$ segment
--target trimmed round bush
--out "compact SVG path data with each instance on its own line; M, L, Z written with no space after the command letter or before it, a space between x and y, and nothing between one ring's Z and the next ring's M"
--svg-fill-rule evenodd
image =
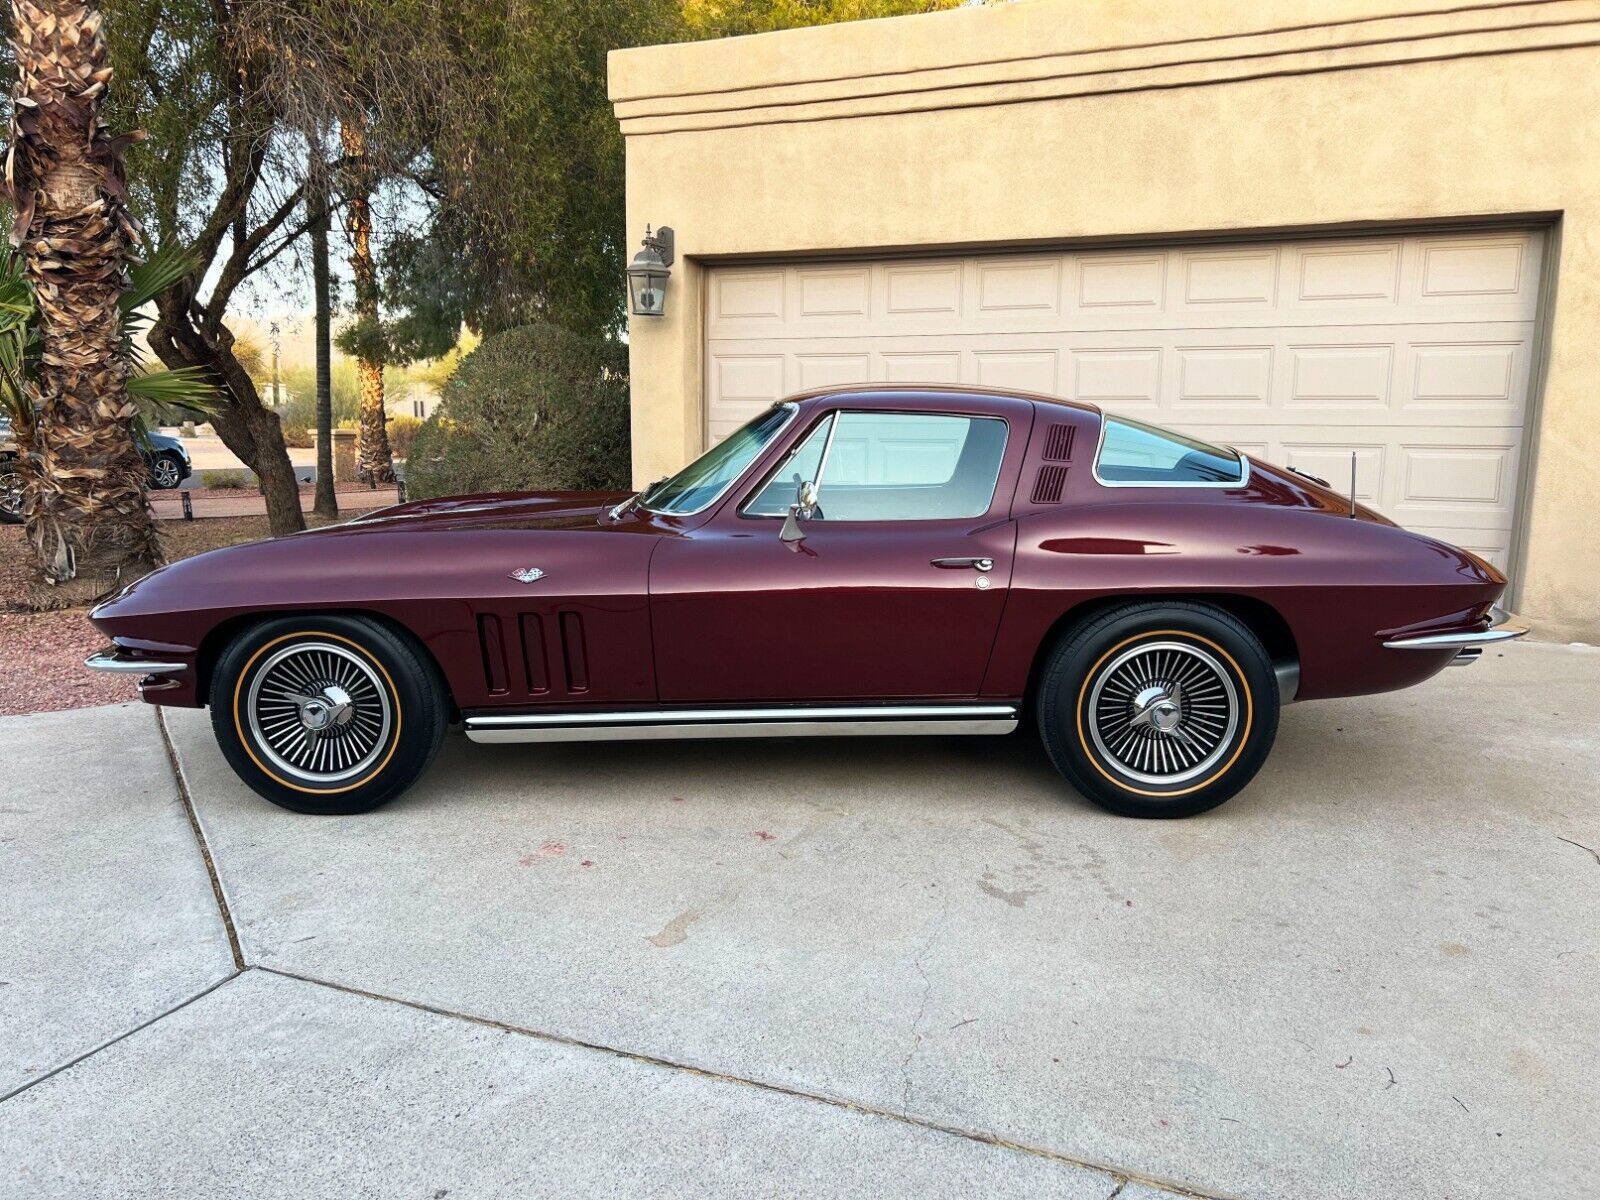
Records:
M514 328L486 339L464 359L444 387L440 407L416 432L406 467L408 493L417 498L495 491L606 490L626 488L630 474L627 346L612 339L585 336L543 324Z

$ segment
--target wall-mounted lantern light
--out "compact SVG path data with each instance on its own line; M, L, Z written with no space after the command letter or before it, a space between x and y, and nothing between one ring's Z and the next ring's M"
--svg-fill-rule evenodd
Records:
M665 311L665 293L671 265L674 261L674 236L672 228L663 226L653 234L648 226L641 248L627 269L631 313L641 316L663 316Z

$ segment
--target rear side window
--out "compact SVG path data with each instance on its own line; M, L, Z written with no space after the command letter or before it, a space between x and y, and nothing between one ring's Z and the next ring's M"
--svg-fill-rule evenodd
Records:
M1105 485L1236 485L1244 482L1245 462L1238 453L1188 436L1123 418L1107 416L1095 466L1095 477Z

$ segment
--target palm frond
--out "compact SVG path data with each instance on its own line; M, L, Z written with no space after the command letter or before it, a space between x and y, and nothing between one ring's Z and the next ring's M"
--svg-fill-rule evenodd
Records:
M177 408L203 416L213 416L218 410L217 390L206 369L201 367L185 367L177 369L136 373L127 380L128 393L135 398L166 407Z
M179 248L163 246L152 253L148 258L132 267L129 272L129 290L122 295L119 302L125 317L148 304L197 268L198 262L189 251Z

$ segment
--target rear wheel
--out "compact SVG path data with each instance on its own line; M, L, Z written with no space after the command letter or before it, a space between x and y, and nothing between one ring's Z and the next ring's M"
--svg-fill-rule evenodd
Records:
M371 810L402 792L422 773L438 750L447 719L447 701L432 669L412 642L372 619L313 615L274 619L245 631L225 650L213 673L210 695L211 721L222 751L239 776L260 795L285 808L304 813L347 814Z
M1277 685L1268 654L1247 627L1225 612L1202 604L1175 602L1130 605L1094 619L1070 633L1053 653L1040 684L1037 707L1042 737L1054 764L1082 794L1108 810L1127 816L1182 817L1215 808L1243 788L1264 762L1275 737L1279 707Z

